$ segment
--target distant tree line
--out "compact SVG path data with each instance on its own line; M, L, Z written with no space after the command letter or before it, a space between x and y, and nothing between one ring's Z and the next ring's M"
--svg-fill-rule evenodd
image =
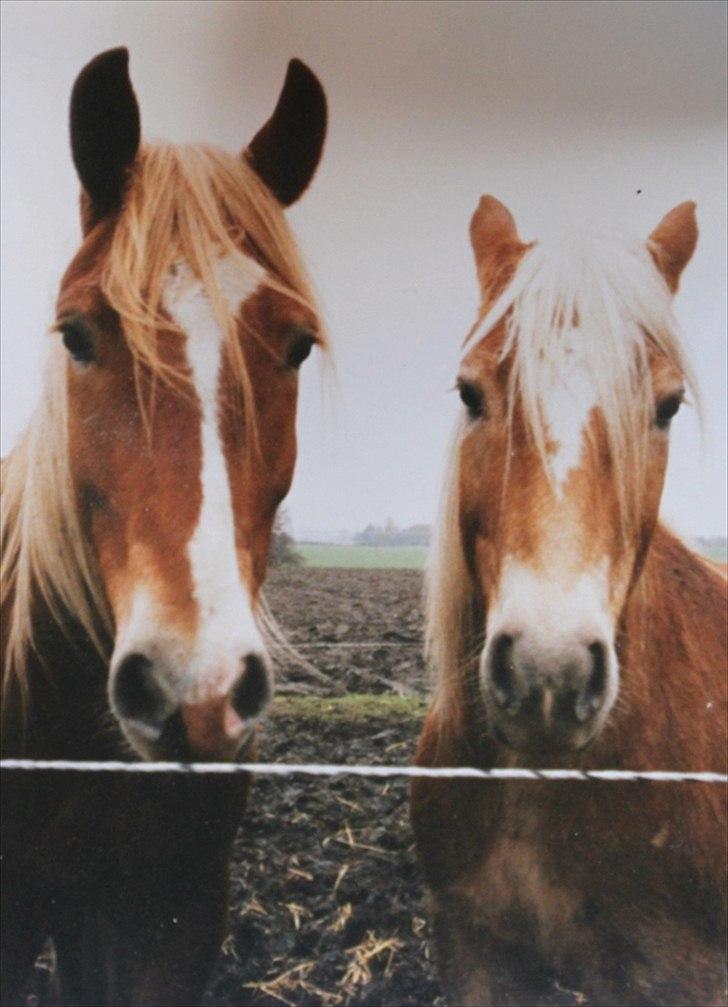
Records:
M356 534L354 540L357 545L383 546L429 546L431 535L431 529L429 525L423 524L416 524L400 530L390 519L384 526L377 526L370 524L362 531Z
M280 510L275 519L269 555L269 567L276 567L287 565L301 565L303 561L301 555L297 550L295 541L289 531L287 515L284 510Z

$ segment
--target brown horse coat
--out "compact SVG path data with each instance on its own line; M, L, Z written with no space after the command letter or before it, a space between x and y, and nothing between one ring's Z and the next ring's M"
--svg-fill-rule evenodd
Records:
M468 413L460 427L429 598L429 644L438 690L418 744L416 765L701 771L726 772L726 580L657 522L670 418L677 411L687 368L669 334L669 298L698 238L693 204L683 204L665 218L647 248L615 273L606 255L594 274L618 321L612 331L599 310L591 334L589 312L600 300L557 299L516 234L513 218L496 199L484 197L470 227L483 294L482 322L461 369L460 391ZM411 813L421 864L432 894L434 938L441 976L450 1004L490 1005L550 1003L712 1005L725 1003L726 811L724 787L698 783L422 780L412 783ZM559 435L520 396L525 387L547 392L555 383L538 372L545 359L565 368L582 353L582 371L602 395L585 414L582 448L562 477L554 465L572 414L557 416ZM506 296L505 309L532 323L545 303L543 323L562 348L524 327L515 338L529 340L532 355L519 361L511 323L496 312ZM630 310L640 303L663 331L658 340L644 323L630 329ZM542 300L518 301L521 261ZM610 401L610 364L622 369L623 391ZM619 439L623 417L614 409L631 411L632 435ZM653 292L642 301L635 284L644 280ZM620 470L627 481L620 497L613 484Z

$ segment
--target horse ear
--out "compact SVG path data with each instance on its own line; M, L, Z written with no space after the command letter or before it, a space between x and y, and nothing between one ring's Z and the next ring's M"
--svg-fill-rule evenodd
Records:
M70 136L73 161L83 188L82 220L85 232L97 221L120 206L129 170L136 159L140 141L140 118L138 105L128 74L128 49L120 47L99 54L85 66L78 76L73 87L70 105Z
M496 267L504 259L510 259L524 247L519 238L514 218L506 207L493 196L483 195L471 219L470 226L470 237L475 259L477 272L483 290L490 286L490 278L494 272L501 272Z
M299 198L308 186L317 168L322 152L327 126L327 105L324 90L314 73L300 60L294 59L289 63L283 87L273 114L251 141L244 155L259 176L283 206L289 206Z
M696 204L691 201L686 201L673 208L660 222L648 239L648 247L659 270L673 293L677 290L681 274L694 252L698 237L698 229L696 217Z

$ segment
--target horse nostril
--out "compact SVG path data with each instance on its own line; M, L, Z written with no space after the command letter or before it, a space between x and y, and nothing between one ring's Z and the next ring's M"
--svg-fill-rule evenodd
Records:
M231 705L240 718L244 720L252 719L260 714L267 704L271 696L270 676L265 661L260 655L250 654L243 660L244 670L242 675L233 689L231 696Z
M520 704L516 683L515 670L513 664L513 637L502 633L494 642L491 649L490 666L491 692L498 706L506 709L509 713L514 714L518 711Z
M604 644L599 641L595 641L588 648L591 658L591 671L585 686L576 701L575 708L577 719L582 722L590 718L601 707L607 685L607 653Z
M132 653L123 659L117 667L113 680L112 691L113 704L117 713L121 718L134 721L143 725L156 735L160 732L167 714L167 710L164 696L153 676L153 663L141 653Z

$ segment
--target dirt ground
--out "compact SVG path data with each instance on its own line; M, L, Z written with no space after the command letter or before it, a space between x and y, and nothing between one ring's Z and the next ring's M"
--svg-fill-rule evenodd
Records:
M270 606L292 644L324 674L325 681L312 689L321 695L342 695L350 693L391 693L402 696L427 694L427 686L422 657L422 606L423 574L416 570L283 568L273 571L269 578L267 594ZM283 673L289 682L298 679L296 666L284 661ZM306 680L306 691L311 691L312 682ZM381 645L362 647L362 643Z
M255 784L246 821L237 841L233 872L233 907L230 932L207 1000L208 1004L359 1004L384 1005L441 1003L427 944L426 911L407 818L407 789L405 781L386 781L259 778ZM378 763L410 760L418 725L413 717L357 715L336 709L325 718L301 715L293 701L293 716L286 706L269 721L261 754L263 759Z
M206 999L207 1004L420 1005L443 1003L429 953L424 889L420 881L407 814L407 782L390 781L257 778L236 847L230 933ZM279 697L262 735L261 761L410 763L425 706L420 623L421 574L410 570L276 570L268 592L271 608L295 645L334 643L334 648L301 648L327 678L301 684L318 695ZM293 688L306 677L289 666L284 671ZM349 648L341 644L380 640L377 647Z

